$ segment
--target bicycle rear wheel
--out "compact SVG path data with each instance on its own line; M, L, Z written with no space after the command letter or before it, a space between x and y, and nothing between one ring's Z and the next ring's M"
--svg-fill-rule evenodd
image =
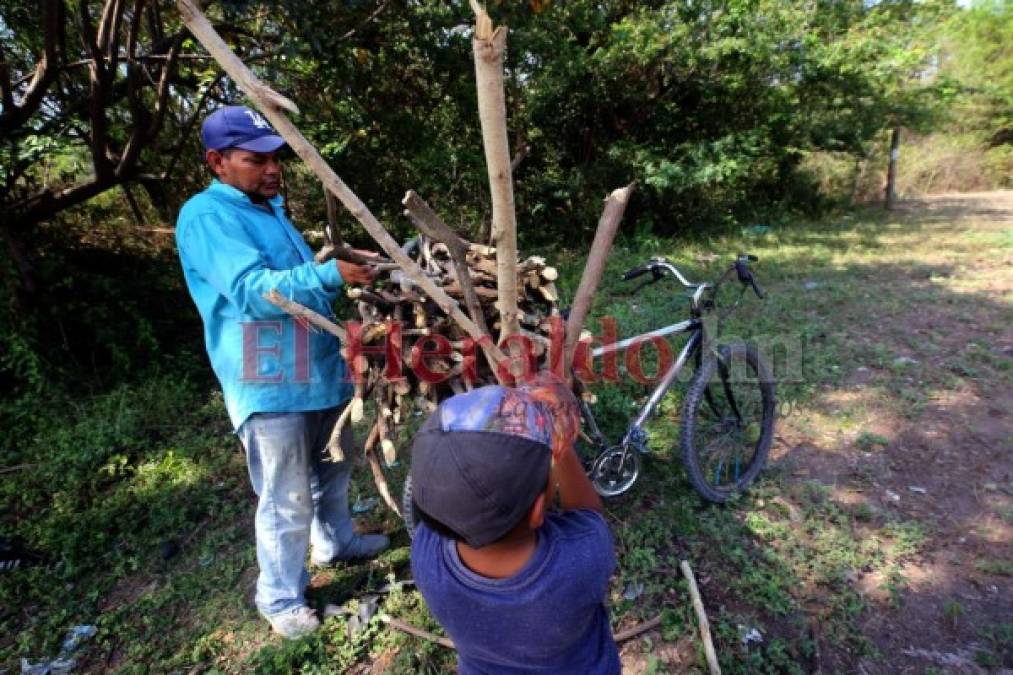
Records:
M692 381L684 403L680 439L683 458L691 483L704 498L717 503L726 501L732 494L744 490L754 481L765 464L773 437L775 406L775 388L769 368L761 361L756 346L739 341L720 346L716 354L705 355Z

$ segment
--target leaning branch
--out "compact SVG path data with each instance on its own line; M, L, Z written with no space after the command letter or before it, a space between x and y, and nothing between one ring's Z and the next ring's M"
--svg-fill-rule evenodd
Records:
M613 191L606 200L591 247L591 251L580 281L566 327L564 372L568 375L572 366L575 349L592 301L603 273L606 260L619 225L634 187L632 183L628 186Z

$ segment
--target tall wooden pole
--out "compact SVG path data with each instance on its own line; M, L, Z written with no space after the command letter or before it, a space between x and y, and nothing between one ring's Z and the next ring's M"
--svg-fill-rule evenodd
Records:
M471 6L476 15L476 26L473 44L478 104L492 203L492 233L496 249L498 304L501 320L500 340L520 332L519 316L517 305L517 250L516 219L512 179L511 157L509 151L503 78L503 65L506 48L507 29L504 25L494 29L489 16L476 0L471 0Z

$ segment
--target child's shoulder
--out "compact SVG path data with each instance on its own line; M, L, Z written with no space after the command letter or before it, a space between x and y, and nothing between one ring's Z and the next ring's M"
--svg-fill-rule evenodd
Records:
M541 531L545 555L545 565L542 569L542 576L555 579L549 585L575 593L581 598L601 602L607 589L608 581L617 566L612 536L602 514L589 510L572 510L548 515Z
M607 524L602 514L593 510L578 509L565 511L548 513L544 525L547 534L555 539L566 540L590 539L601 541L611 546L611 534Z

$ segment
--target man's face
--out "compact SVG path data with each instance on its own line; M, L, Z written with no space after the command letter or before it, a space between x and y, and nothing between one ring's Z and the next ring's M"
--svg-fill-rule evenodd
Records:
M232 148L223 151L209 150L206 154L207 161L220 181L246 193L252 197L259 197L269 199L277 195L280 187L281 165L276 152L266 153L253 152L236 148Z

